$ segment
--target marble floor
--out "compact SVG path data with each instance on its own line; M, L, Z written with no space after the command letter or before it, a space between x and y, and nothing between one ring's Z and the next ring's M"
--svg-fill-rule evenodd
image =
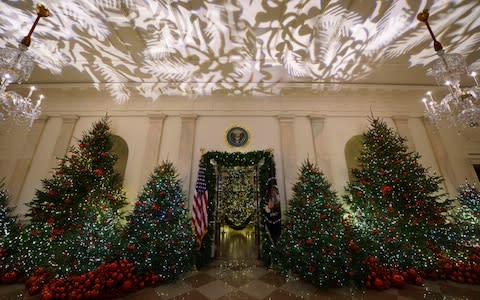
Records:
M350 287L345 287L338 289L320 289L294 278L286 280L272 271L264 268L260 262L221 261L217 260L207 267L202 269L190 272L174 283L147 288L127 296L122 299L135 300L143 299L176 300L205 300L209 299L224 300L249 300L270 299L274 300L315 299L396 299L400 300L417 299L447 300L462 299L480 300L480 286L464 285L446 281L426 281L423 287L408 285L404 290L392 289L386 291L362 290ZM25 294L23 285L14 285L10 286L0 286L0 299L38 299L38 297L30 297Z

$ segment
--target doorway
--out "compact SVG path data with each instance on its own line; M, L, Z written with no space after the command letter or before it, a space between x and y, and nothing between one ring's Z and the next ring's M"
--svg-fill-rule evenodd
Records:
M259 257L266 265L270 265L273 244L267 223L266 208L270 200L269 196L272 184L275 180L275 167L272 150L265 151L237 152L232 153L213 151L209 151L202 154L202 158L206 163L205 175L208 193L208 230L195 254L196 266L201 267L222 256L228 258L237 259L241 257ZM227 249L233 249L233 245L238 245L242 251L236 254ZM240 203L239 199L248 199L239 205L228 205L228 203ZM247 183L233 184L224 181L235 181L239 182L243 180ZM225 195L236 195L236 197L225 197ZM231 218L225 218L225 214L229 214ZM243 211L236 211L240 207ZM280 226L281 222L274 222ZM220 184L222 177L224 182ZM282 216L279 211L278 217ZM268 222L272 221L268 217Z
M258 165L250 166L226 166L216 165L217 182L216 205L216 218L217 222L216 239L218 246L216 256L223 260L237 261L254 260L259 257L259 206Z

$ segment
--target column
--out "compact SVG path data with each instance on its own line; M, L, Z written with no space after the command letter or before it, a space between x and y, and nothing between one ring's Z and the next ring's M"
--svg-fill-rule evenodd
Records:
M163 126L166 115L162 114L154 114L148 115L149 121L149 126L147 134L146 145L143 159L142 174L142 182L146 182L149 176L157 165L159 156L161 141L163 133Z
M448 154L442 142L438 132L434 128L430 121L429 121L424 118L422 118L423 123L425 127L436 161L439 167L441 175L445 180L444 185L445 183L446 192L453 196L456 192L456 188L459 184L459 182L456 178L448 156Z
M195 134L195 130L197 115L195 114L185 114L181 115L180 114L181 120L180 147L179 148L178 162L177 164L180 177L184 185L185 194L190 200L190 186L192 165L194 145Z
M333 183L333 179L331 175L331 163L330 163L328 151L326 146L327 142L325 138L323 133L325 120L325 116L321 115L310 115L311 127L316 161L319 167L329 181Z
M73 133L74 128L77 121L79 117L75 115L65 115L61 116L62 122L61 128L55 144L52 156L49 163L47 176L52 173L54 168L58 166L58 159L64 157L68 149Z
M42 116L33 123L32 127L28 133L27 138L20 153L16 160L14 170L8 184L9 190L10 199L11 203L17 205L21 190L24 184L27 175L36 149L38 144L46 122L47 118Z
M292 191L292 187L295 182L296 178L296 173L297 169L296 162L296 147L294 131L294 115L280 115L278 116L280 131L280 140L281 146L282 160L284 179L284 185L287 204L289 199L291 199Z
M393 116L392 118L394 122L398 132L400 136L406 138L406 143L409 151L415 151L415 147L411 133L408 125L408 121L409 117L407 116Z

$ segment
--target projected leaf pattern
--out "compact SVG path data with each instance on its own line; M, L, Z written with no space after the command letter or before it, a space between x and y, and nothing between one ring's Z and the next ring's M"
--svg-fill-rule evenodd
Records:
M53 16L42 21L36 31L31 53L40 67L58 75L68 67L88 75L99 88L102 83L117 102L126 102L132 93L129 86L134 85L141 96L154 100L163 95L251 94L258 95L282 94L282 82L312 82L312 89L316 83L333 82L353 82L369 76L383 62L407 55L411 66L427 66L435 57L428 33L414 18L427 4L436 21L434 30L444 43L448 51L462 53L470 58L480 49L480 7L476 1L404 1L400 0L382 1L297 0L293 1L265 0L209 0L184 1L150 0L50 0L46 3ZM32 23L34 2L8 0L0 2L0 46L16 46L23 33ZM480 67L480 60L477 55L470 63L476 68Z

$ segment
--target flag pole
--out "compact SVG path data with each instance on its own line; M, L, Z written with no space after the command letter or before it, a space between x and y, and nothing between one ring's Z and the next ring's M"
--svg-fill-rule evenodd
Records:
M214 206L213 227L213 235L211 247L211 258L215 258L216 250L217 230L217 226L218 206L218 183L219 175L218 166L217 162L213 159L211 159L210 162L214 167L216 176L215 189Z

